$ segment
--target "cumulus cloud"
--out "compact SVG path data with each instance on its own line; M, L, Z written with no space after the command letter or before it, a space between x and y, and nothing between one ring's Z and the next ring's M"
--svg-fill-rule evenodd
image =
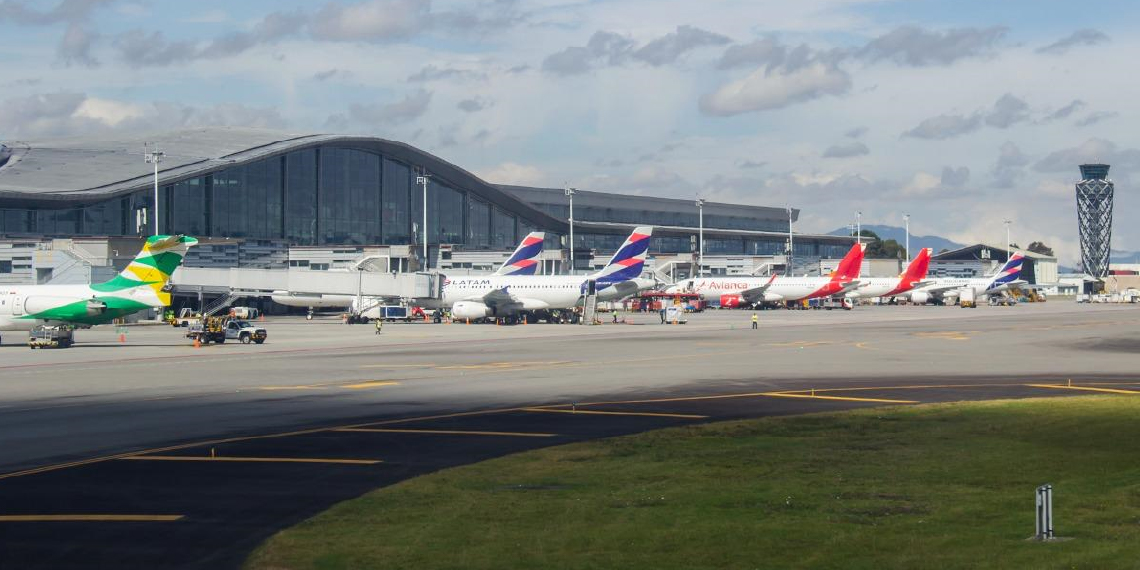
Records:
M965 185L968 181L970 176L970 172L969 168L965 166L959 167L944 166L942 170L940 184L945 187L957 188Z
M1080 100L1073 100L1073 101L1048 115L1043 120L1044 122L1048 122L1060 120L1067 118L1086 105L1084 101Z
M1026 102L1008 93L999 98L985 118L986 124L997 128L1006 128L1029 119L1028 112L1029 107Z
M80 65L90 67L98 66L99 62L91 54L92 47L99 34L91 30L84 24L73 22L68 24L60 43L57 48L57 54L60 61L67 65Z
M1036 52L1044 54L1057 55L1064 54L1074 47L1095 45L1108 42L1110 39L1106 34L1098 30L1092 29L1082 29L1076 31L1071 34L1052 43L1037 49Z
M617 33L601 30L594 33L584 46L571 46L546 57L542 64L543 71L558 75L574 75L584 73L596 67L620 65L632 60L639 61L652 66L660 66L674 63L686 53L700 47L726 44L730 42L727 37L687 25L677 26L675 31L653 40L638 48L632 39Z
M725 36L687 25L680 25L675 31L653 40L632 53L633 57L654 66L668 65L674 62L687 52L700 47L730 44L730 39Z
M207 107L198 107L169 102L134 103L92 98L83 93L61 92L6 99L0 106L0 131L19 137L49 137L120 132L152 132L156 130L211 126L239 126L269 128L283 128L287 123L274 108L258 108L235 104L224 104Z
M870 61L889 60L901 65L915 66L948 65L961 59L991 55L1008 32L1008 28L1000 26L984 28L962 28L946 30L942 32L924 29L916 26L903 26L872 40L855 52L855 56Z
M326 81L340 77L346 79L352 76L352 72L337 68L330 69L315 73L311 78L317 81Z
M866 134L869 130L868 127L860 126L849 130L843 135L850 138L860 138Z
M1140 149L1132 148L1121 148L1114 142L1098 138L1092 138L1078 146L1059 150L1049 154L1034 164L1034 170L1041 172L1062 172L1075 173L1078 165L1089 163L1106 163L1111 165L1118 171L1132 171L1140 169Z
M1022 177L1025 166L1029 164L1029 160L1015 143L1006 141L999 149L999 155L991 171L995 186L1001 188L1011 188L1015 186L1018 179Z
M1117 117L1120 113L1109 111L1097 111L1099 112L1094 112L1081 119L1076 121L1075 125L1081 127L1085 127L1093 125L1103 121Z
M788 49L771 36L748 43L729 46L717 63L717 67L721 69L731 69L743 67L752 67L781 62L786 55Z
M89 23L92 13L102 5L109 4L111 0L63 0L50 9L46 10L30 8L28 3L15 0L2 0L0 4L0 22L9 21L23 25L34 25L45 26L62 23L67 24L56 51L59 61L65 65L97 66L99 63L91 54L92 47L100 35L91 29Z
M470 70L454 68L441 68L432 64L428 64L415 74L410 75L407 79L410 82L424 82L453 79L459 80L478 79L486 79L486 74Z
M457 108L468 113L472 113L480 111L492 105L491 102L482 98L477 97L474 98L462 100L457 104Z
M373 0L362 3L348 5L332 2L326 4L313 15L309 27L312 37L319 40L385 42L407 38L415 34L427 21L430 5L429 0Z
M951 138L975 131L982 125L983 117L979 112L968 115L954 114L943 114L923 120L915 127L903 133L902 137L909 137L932 140L939 140Z
M424 90L418 90L406 95L404 99L396 102L383 104L350 104L347 113L330 116L327 122L328 127L340 130L353 130L362 126L385 126L406 123L423 115L428 109L432 96L431 92Z
M188 40L168 41L161 30L149 33L139 29L131 30L118 34L112 43L121 60L134 67L174 65L200 59L215 59L237 55L262 44L274 42L299 32L305 24L305 16L300 12L275 12L267 15L249 31L233 32L222 35L203 45Z
M851 80L849 75L834 64L820 59L803 65L783 65L773 68L760 68L744 78L725 84L712 93L702 96L700 100L700 110L708 115L727 116L754 111L777 109L794 103L808 101L828 95L842 95L851 89Z
M491 168L477 171L477 175L482 179L491 183L509 185L535 185L541 183L543 179L543 174L541 170L534 166L520 164L512 162L505 162Z
M823 158L845 158L865 155L869 154L870 150L865 144L859 141L848 141L835 144L827 148L822 155Z

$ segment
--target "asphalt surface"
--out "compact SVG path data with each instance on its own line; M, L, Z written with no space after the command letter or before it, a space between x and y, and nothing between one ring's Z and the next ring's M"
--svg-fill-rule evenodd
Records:
M28 351L20 334L5 333L0 356L0 568L222 568L239 566L250 550L275 531L320 512L332 504L415 475L531 448L705 421L940 401L1107 393L1127 397L1140 390L1134 368L1140 346L1139 307L1052 303L1011 307L860 307L853 311L762 311L760 330L750 330L748 311L722 311L690 316L688 325L661 325L656 315L628 315L628 323L597 326L392 324L378 337L368 325L346 326L334 320L269 319L267 344L192 347L176 328L130 327L123 343L113 327L79 332L77 348Z

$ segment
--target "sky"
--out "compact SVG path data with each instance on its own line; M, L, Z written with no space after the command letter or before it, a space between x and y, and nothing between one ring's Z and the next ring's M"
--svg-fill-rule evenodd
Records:
M489 181L801 208L797 232L826 232L854 222L900 226L908 213L914 234L938 234L960 242L1004 242L1007 218L1014 242L1044 241L1070 266L1079 258L1074 187L1080 162L1107 161L1117 188L1113 248L1140 249L1140 228L1128 223L1140 213L1130 178L1140 166L1138 76L1131 72L1140 44L1129 25L1140 20L1140 3L1120 1L994 0L778 0L448 1L434 0L175 2L128 0L0 1L0 141L35 141L67 136L154 132L211 125L258 127L308 133L357 133L404 141L464 167Z

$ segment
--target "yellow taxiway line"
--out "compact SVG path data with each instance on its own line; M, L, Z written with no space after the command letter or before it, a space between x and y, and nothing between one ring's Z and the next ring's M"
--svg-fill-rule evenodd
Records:
M341 388L352 389L363 389L387 386L397 385L399 382L391 381L366 381L364 382L349 384L344 384L340 385Z
M220 456L213 457L205 456L172 456L150 455L137 455L120 458L123 460L156 461L214 462L251 462L274 463L310 463L333 464L370 465L381 463L381 460L369 459L341 459L319 458L294 458L272 457L242 457Z
M156 515L134 514L27 514L23 515L0 515L0 522L173 522L183 519L185 515Z
M1026 386L1039 388L1060 389L1070 390L1089 391L1107 393L1135 395L1140 395L1140 391L1091 387L1087 386L1065 385L1033 384L1026 384Z
M703 415L667 413L645 412L631 412L609 411L593 410L571 409L537 408L522 408L521 411L529 412L552 413L599 415L636 416L677 418L686 419L706 419L708 416Z
M770 392L759 395L767 397L790 398L815 399L841 401L884 403L907 404L915 404L919 403L918 401L890 399L831 396L820 395L808 393L780 392Z
M455 430L420 429L376 428L345 428L333 430L337 432L364 433L387 433L410 434L431 434L454 435L493 436L516 437L557 437L559 434L547 433L515 432L489 431Z

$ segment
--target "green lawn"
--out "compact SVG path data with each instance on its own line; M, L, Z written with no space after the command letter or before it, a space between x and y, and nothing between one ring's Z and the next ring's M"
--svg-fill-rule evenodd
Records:
M344 503L269 540L247 562L249 569L448 568L870 568L1140 568L1140 398L1098 396L889 408L700 425L522 453L413 479ZM1033 533L1034 487L1054 483L1057 533L1073 540L1043 544L1024 540Z

